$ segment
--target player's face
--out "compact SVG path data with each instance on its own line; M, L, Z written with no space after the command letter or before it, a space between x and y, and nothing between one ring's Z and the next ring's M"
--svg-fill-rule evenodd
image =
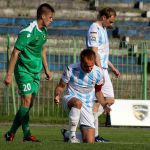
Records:
M113 23L115 22L116 16L112 16L108 18L107 19L104 15L103 22L103 26L107 28L112 28Z
M93 60L90 60L85 57L84 59L85 60L81 62L81 67L84 72L88 73L92 71L94 64L95 64Z
M54 13L50 12L47 13L42 15L43 25L43 26L47 26L46 27L53 22L53 19Z

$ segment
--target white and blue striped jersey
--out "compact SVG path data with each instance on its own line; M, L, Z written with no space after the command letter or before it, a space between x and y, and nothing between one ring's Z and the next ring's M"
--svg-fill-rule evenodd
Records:
M98 53L100 57L100 60L102 68L108 68L109 51L109 42L106 28L103 27L98 24L99 23L94 22L90 27L87 34L86 39L86 46L89 47L98 47Z
M92 108L94 100L95 100L95 85L101 85L103 82L103 75L102 70L98 67L94 65L94 66L91 72L89 73L85 73L82 69L80 65L80 63L75 63L77 64L72 64L67 67L62 75L62 79L66 84L67 82L67 89L66 87L65 97L66 95L70 96L75 97L82 101L82 104L87 106L88 107Z

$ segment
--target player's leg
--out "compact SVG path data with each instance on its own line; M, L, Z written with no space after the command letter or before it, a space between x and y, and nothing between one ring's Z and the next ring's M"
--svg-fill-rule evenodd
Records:
M29 111L28 111L25 116L22 122L22 128L24 136L25 137L23 138L28 137L31 135L30 131L29 122Z
M80 128L82 135L82 141L85 143L94 143L95 131L94 118L92 108L86 107L88 106L83 105L81 109L80 122Z
M80 111L82 106L82 102L79 100L75 98L73 98L68 102L68 106L70 110L69 115L69 128L70 134L69 138L71 142L76 142L76 131L78 124L80 116Z
M25 122L28 122L29 118L29 110L32 103L33 95L32 97L33 89L33 76L32 78L31 74L17 71L15 71L15 75L16 81L18 85L19 91L20 96L21 94L21 105L15 117L12 125L10 130L5 134L6 141L12 141L15 134L20 125L21 125L25 126L22 128L28 128L28 127ZM29 131L28 132L29 134ZM27 133L26 134L27 136Z
M114 93L112 84L107 70L104 70L105 83L104 84L102 87L102 91L103 95L109 106L111 106L114 102ZM103 109L100 104L99 107L97 103L96 105L93 106L96 108L93 108L94 115L95 121L95 142L107 142L110 140L105 139L102 137L101 136L98 131L99 131L98 128L99 127L98 118L103 112ZM108 119L110 115L108 114L106 114L106 119L107 117L106 122L107 120Z
M96 101L95 100L93 107L93 114L94 118L95 130L95 137L99 136L98 135L98 124L99 126L98 121L98 111L100 104L101 103L99 103Z
M23 72L19 72L18 70L15 70L15 78L18 85L19 93L21 96L21 105L18 111L15 116L13 123L10 129L5 135L6 141L12 141L15 134L17 130L20 126L22 123L22 121L24 117L28 112L29 111L29 107L23 104L26 103L22 101L28 101L29 104L30 102L32 97L31 92L31 84L30 84L32 80L30 76L28 76L30 75Z
M82 125L81 124L81 128L80 126L81 130L83 143L94 143L95 139L94 141L95 129L85 125L86 126Z
M91 108L87 108L86 106L82 106L80 114L80 129L82 132L83 133L79 132L76 132L76 139L81 142L92 143L93 143L94 136L95 132L94 119L93 113ZM68 142L70 133L69 130L65 129L61 129L61 132L64 138L64 141L67 142ZM83 136L84 134L84 137ZM84 139L84 142L83 140Z
M27 141L38 142L40 141L36 139L36 137L31 135L29 124L29 112L33 105L35 98L36 95L39 89L40 85L40 74L37 74L33 76L32 91L32 97L31 102L30 104L28 113L26 114L22 122L22 127L24 135L24 141Z
M82 102L78 99L74 97L70 96L65 96L64 99L63 103L64 103L63 105L65 109L69 114L69 139L71 143L79 143L79 142L76 137L76 132L80 116L81 106L82 108Z
M28 103L26 102L30 103L31 99L31 93L30 95L22 96L21 97L22 104L21 105L16 115L15 116L13 123L10 129L5 135L6 142L7 141L13 141L14 136L17 130L22 123L23 120L26 115L29 111L29 107L26 105L24 105Z
M28 113L27 112L22 121L22 128L24 136L24 139L26 139L31 136L31 134L29 124L29 120L30 116L29 118L29 112L33 105L33 103L35 96L32 95L32 99L31 102Z
M108 73L108 72L107 68L106 70L104 70L105 83L102 88L102 92L109 106L112 106L110 105L114 104L114 92L112 83L110 77ZM106 115L106 126L110 126L111 124L110 118L110 114L108 112Z
M110 140L105 139L100 135L99 130L99 122L98 118L103 112L104 111L101 105L96 101L95 102L93 108L94 123L95 127L95 142L107 142Z
M106 119L105 126L111 126L111 122L110 115L109 113L106 113ZM105 98L109 106L113 105L115 101L113 97L109 97Z

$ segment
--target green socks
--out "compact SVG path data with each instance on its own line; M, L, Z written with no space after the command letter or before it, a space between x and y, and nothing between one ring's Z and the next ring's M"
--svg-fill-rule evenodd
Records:
M22 129L24 134L24 138L26 138L31 135L29 125L29 111L28 111L25 116L22 122Z
M13 124L9 132L14 133L15 134L17 130L22 123L24 119L24 118L29 111L29 108L23 107L21 106L17 113L13 122Z

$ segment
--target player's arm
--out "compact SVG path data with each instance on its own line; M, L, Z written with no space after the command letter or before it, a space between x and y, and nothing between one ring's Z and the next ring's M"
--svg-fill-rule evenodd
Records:
M21 51L16 48L14 48L12 53L11 56L8 68L6 76L4 82L6 85L10 85L12 82L12 74L14 70L14 68L18 58L18 56Z
M98 47L92 47L92 49L95 53L96 57L95 64L99 67L101 68L100 55L99 57L98 51Z
M111 109L110 108L107 102L104 98L102 91L101 93L102 84L100 85L96 85L95 88L95 95L97 99L97 100L102 106L104 110L104 111L109 113Z
M111 62L112 61L108 61L108 65L111 69L114 74L115 74L117 78L120 77L121 74L120 73L118 69L116 68L115 67Z
M53 79L52 78L52 73L49 71L48 66L46 55L46 48L44 45L42 48L42 59L44 70L46 75L46 79L49 80Z
M58 84L55 89L54 94L54 102L57 104L59 104L60 100L60 98L67 84L68 83L65 83L61 78Z

